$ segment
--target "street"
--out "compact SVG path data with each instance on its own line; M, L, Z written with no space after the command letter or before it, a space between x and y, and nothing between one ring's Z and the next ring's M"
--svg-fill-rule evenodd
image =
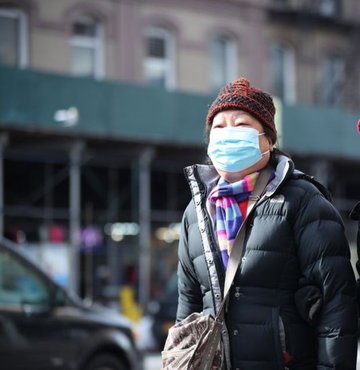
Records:
M148 354L145 356L144 363L144 370L160 370L161 368L161 356L159 353L155 353L153 354Z
M145 356L144 365L144 370L160 370L161 368L161 355L159 354L149 354ZM360 344L358 347L358 353L357 370L360 370Z

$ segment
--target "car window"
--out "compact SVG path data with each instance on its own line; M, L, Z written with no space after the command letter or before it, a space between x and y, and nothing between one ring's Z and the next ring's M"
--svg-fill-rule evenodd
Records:
M32 269L19 259L18 259L6 250L0 250L0 306L20 307L24 304L39 305L47 305L49 302L49 295L46 284Z

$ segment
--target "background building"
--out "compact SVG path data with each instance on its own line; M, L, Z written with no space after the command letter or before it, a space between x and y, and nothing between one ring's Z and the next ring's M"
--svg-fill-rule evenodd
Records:
M281 148L293 156L298 168L315 176L329 187L346 224L349 238L352 243L356 234L346 216L350 208L359 197L360 179L360 144L355 132L355 123L359 117L360 95L360 4L358 0L180 0L0 0L0 233L15 240L40 261L59 279L90 297L107 300L117 295L120 286L133 285L142 304L161 293L175 270L178 230L182 212L191 196L182 174L183 166L204 160L203 124L208 105L219 87L241 75L248 77L255 85L277 96L277 116Z

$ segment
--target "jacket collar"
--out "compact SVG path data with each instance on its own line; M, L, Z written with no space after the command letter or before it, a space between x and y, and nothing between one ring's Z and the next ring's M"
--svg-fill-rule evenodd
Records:
M216 185L219 179L219 176L213 165L196 164L186 167L184 170L185 175L191 186L191 179L194 173L196 180L201 186L205 191L206 195ZM266 186L265 196L269 197L274 194L284 181L285 181L291 176L294 171L294 164L292 160L286 156L282 155L277 155L275 158L276 164L274 169L275 171L275 176L270 183Z
M265 192L265 196L268 197L272 196L283 183L293 174L294 170L294 164L292 160L288 157L284 155L277 155L275 158L276 162L275 169L275 175L273 179L267 186Z

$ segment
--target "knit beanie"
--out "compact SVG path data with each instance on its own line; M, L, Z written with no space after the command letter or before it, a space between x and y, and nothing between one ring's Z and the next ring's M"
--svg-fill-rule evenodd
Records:
M252 115L273 131L276 132L275 123L274 124L275 107L271 96L265 92L262 91L251 86L249 81L245 78L241 78L228 84L220 90L219 94L210 107L206 119L206 124L211 125L215 115L221 111L230 110L244 110Z

